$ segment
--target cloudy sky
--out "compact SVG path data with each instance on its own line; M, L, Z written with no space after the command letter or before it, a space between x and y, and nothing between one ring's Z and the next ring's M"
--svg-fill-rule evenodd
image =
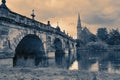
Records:
M60 26L62 30L66 30L66 32L67 32L74 37L76 37L76 28L78 12L79 12L81 17L82 25L87 27L89 28L91 32L96 33L96 29L99 27L106 27L110 29L113 28L119 28L120 22L120 0L6 0L7 2L7 6L13 11L19 13L28 17L32 17L30 15L33 8L35 11L36 16L36 20L37 20L41 22L47 23L48 20L50 20L53 27L56 27L58 21Z

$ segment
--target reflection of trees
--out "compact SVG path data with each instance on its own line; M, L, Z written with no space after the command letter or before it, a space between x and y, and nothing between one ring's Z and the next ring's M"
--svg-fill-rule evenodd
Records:
M105 52L101 51L103 52L89 51L79 51L79 55L77 56L78 58L79 68L84 70L88 70L90 67L98 61L100 61L100 64L102 64L102 62L108 61L108 57L109 53L107 52ZM103 65L104 65L104 64L103 63Z
M83 70L88 70L91 66L91 65L95 63L96 62L95 58L94 60L91 58L95 57L93 53L92 55L91 52L87 51L81 51L77 57L78 57L79 68Z
M110 62L113 70L120 70L120 52L110 52L109 59Z
M114 70L120 70L120 55L119 54L120 52L110 52L112 51L107 52L101 51L102 52L98 51L100 52L90 51L79 51L79 53L77 57L78 57L77 60L78 58L79 68L79 69L84 70L89 70L90 69L92 65L96 63L96 61L98 61L99 71L108 71L108 68L111 67L113 71Z
M78 51L77 55L78 59L78 60L82 60L87 59L85 60L90 59L98 59L96 60L100 59L99 60L107 59L109 54L108 52L104 51L80 51L82 50Z
M86 59L87 60L82 60L78 61L79 65L79 69L84 70L89 70L89 68L97 61L93 61Z
M112 29L109 34L109 36L108 41L107 41L109 45L120 45L120 33L117 28L116 30Z
M108 71L108 66L109 68L108 64L109 66L109 61L105 60L101 60L100 62L99 60L99 71Z
M120 59L120 52L112 52L114 51L110 52L109 57L110 62L111 61L118 60Z

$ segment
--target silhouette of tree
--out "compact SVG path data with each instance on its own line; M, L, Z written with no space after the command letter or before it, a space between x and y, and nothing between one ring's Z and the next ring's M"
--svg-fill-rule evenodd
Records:
M105 42L107 42L108 36L108 32L106 28L99 28L97 31L97 37L101 40Z
M118 29L112 29L109 34L108 43L110 45L120 45L120 33Z

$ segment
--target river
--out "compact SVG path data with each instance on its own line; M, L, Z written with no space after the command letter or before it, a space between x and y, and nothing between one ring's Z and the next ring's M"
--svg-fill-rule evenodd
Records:
M74 62L70 68L70 70L80 70L95 71L105 72L112 73L120 73L120 52L116 51L117 52L113 51L80 51L77 56L77 60L75 61Z

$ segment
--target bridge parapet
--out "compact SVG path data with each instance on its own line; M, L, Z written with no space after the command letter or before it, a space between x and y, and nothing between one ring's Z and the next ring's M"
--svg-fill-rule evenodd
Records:
M4 20L6 18L5 22L7 20L14 22L12 23L17 23L19 26L20 24L24 27L28 26L28 28L33 28L37 30L42 30L50 32L57 34L58 34L69 39L73 41L75 41L73 38L64 32L56 30L57 29L51 26L48 26L48 25L35 20L33 20L25 16L19 14L11 11L7 11L7 13L1 10L0 11L0 18L2 21L4 17Z

